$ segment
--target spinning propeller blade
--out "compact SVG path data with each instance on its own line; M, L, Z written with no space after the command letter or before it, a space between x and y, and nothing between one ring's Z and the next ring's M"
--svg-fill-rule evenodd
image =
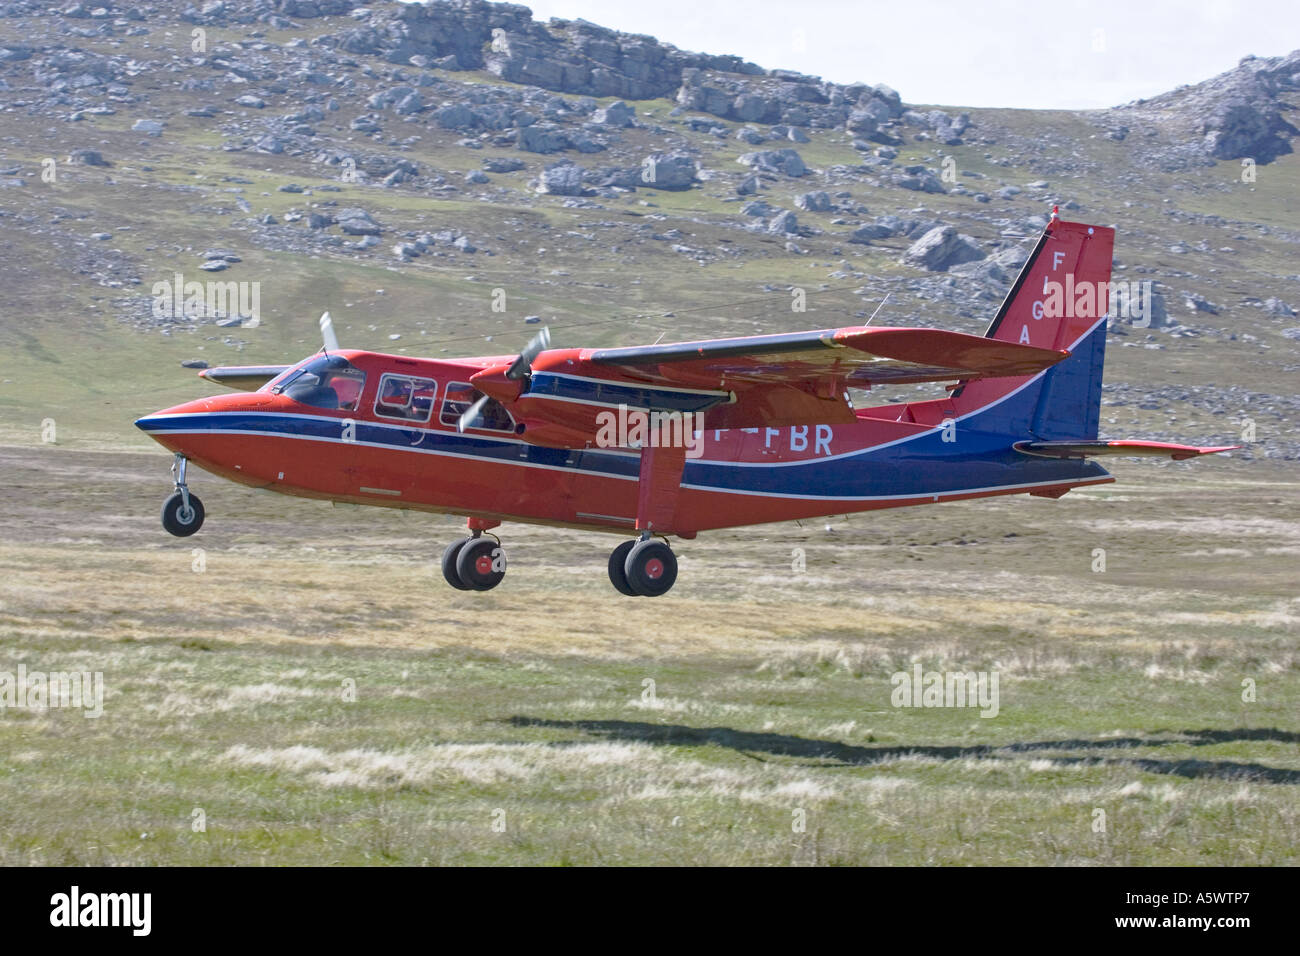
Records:
M324 347L326 351L335 351L339 350L339 344L333 328L332 320L329 312L327 310L321 317L319 321L324 343Z
M543 327L528 343L506 372L506 377L514 382L526 377L531 372L531 363L539 354L550 346L549 328Z
M548 327L543 327L527 344L504 373L506 378L512 381L520 381L530 376L532 363L539 354L550 347L550 336ZM489 395L484 394L471 405L457 420L457 431L463 433L480 414L491 399Z
M457 419L457 431L463 433L468 426L476 419L486 405L490 400L490 396L483 395L478 399Z

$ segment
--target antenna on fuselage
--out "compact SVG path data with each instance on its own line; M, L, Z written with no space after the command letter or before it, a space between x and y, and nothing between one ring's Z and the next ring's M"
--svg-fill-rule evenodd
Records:
M879 312L887 302L892 293L890 292L885 296L865 324L869 326Z
M321 331L323 338L323 347L326 352L339 350L339 344L333 328L332 319L330 313L326 310L322 315L319 321Z

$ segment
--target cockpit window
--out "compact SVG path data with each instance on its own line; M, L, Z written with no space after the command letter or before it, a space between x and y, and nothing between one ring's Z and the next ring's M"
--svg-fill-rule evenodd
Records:
M272 386L271 391L282 394L300 403L318 408L356 411L365 384L365 374L339 355L323 355L311 360Z
M468 383L452 382L447 385L445 395L440 414L440 422L445 425L456 426L460 418L483 394ZM467 424L467 428L513 432L515 428L514 420L503 406L494 399L490 399L482 407L479 413Z
M423 423L429 422L438 384L433 380L402 375L384 374L381 379L375 404L376 416Z

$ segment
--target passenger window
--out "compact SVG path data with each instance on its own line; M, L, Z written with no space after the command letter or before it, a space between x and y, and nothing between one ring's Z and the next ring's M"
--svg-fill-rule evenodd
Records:
M440 420L442 424L455 427L461 416L484 395L468 383L452 382L447 385L445 395L440 414ZM494 399L489 399L481 409L478 415L468 423L467 428L513 432L515 427L514 420L503 406Z
M393 374L384 374L381 379L375 405L375 415L383 417L423 423L429 421L437 390L437 383L433 380Z

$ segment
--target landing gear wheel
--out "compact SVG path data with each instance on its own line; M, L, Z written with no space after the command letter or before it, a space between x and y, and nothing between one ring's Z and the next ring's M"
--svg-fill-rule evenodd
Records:
M627 596L638 596L638 592L633 589L628 580L625 570L626 560L629 553L638 542L634 539L622 543L614 549L610 556L608 564L608 572L611 582L617 591Z
M188 507L181 492L177 491L166 499L162 507L161 517L164 529L171 534L178 537L190 536L199 530L203 523L205 515L204 508L199 498L191 492L188 496Z
M465 542L455 560L457 576L470 590L485 591L490 590L499 584L505 575L505 563L504 554L496 539L481 538L472 538Z
M670 590L675 581L677 573L677 561L671 549L661 541L648 539L636 542L629 552L625 561L624 570L629 586L640 596L659 596Z
M441 560L442 573L447 583L457 590L468 591L473 589L462 581L456 569L456 562L459 555L464 546L474 539L470 538L464 538L453 542L444 550Z

